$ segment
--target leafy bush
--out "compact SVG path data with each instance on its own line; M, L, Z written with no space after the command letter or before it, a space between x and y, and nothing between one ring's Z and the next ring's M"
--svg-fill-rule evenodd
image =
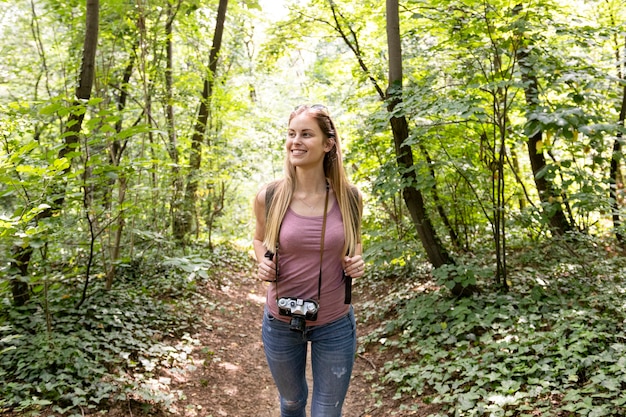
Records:
M626 336L624 332L626 314L623 296L626 286L623 276L623 258L606 256L604 250L593 250L582 241L569 248L569 258L554 250L555 259L544 253L546 248L530 248L531 255L519 251L518 263L511 263L513 290L508 293L488 292L463 299L450 298L446 290L426 292L418 291L422 284L412 276L395 281L395 291L389 291L371 307L390 318L387 324L362 338L362 343L371 348L376 345L392 354L394 359L384 364L382 382L396 385L398 398L421 397L422 401L440 404L444 415L466 416L477 415L506 416L559 415L618 416L626 414L626 400L622 394L626 388ZM533 268L520 264L519 259L533 259ZM532 253L544 252L543 258L531 257ZM396 306L383 312L380 307Z
M167 405L172 399L171 394L155 389L155 376L159 368L181 366L194 341L186 335L198 320L198 308L204 308L202 297L195 296L197 284L218 273L215 265L225 266L241 258L235 256L229 261L223 260L233 252L222 250L208 258L192 256L160 260L159 256L147 257L129 263L120 269L122 273L113 290L105 291L102 282L96 281L90 289L91 295L79 310L75 307L79 295L68 293L68 285L54 284L47 291L37 294L26 307L18 308L4 304L0 311L0 395L0 409L33 410L50 405L54 411L64 413L81 408L99 408L111 400L131 398L147 403Z

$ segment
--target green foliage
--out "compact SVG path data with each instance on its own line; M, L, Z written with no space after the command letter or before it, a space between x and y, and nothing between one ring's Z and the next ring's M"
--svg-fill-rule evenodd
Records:
M198 281L222 281L221 268L243 268L247 259L213 244L251 240L251 198L260 185L281 175L284 121L293 106L303 101L324 102L331 108L343 141L347 171L365 193L364 247L382 285L397 281L403 292L376 288L397 317L371 338L399 355L386 369L386 380L398 384L400 396L421 392L461 414L511 414L536 405L539 414L556 399L566 413L595 415L610 407L623 407L614 395L624 363L616 360L624 341L608 333L624 315L617 295L622 287L615 261L598 257L595 247L605 245L589 236L551 236L548 217L561 207L577 229L599 237L611 232L611 215L623 216L623 184L606 181L612 157L623 165L623 154L611 154L611 145L625 127L617 123L623 92L623 63L614 58L623 49L624 1L537 1L409 0L401 10L404 81L403 102L394 113L408 118L410 132L406 144L414 148L416 187L424 194L426 213L444 242L464 262L432 271L417 266L424 255L402 197L403 186L389 127L389 114L371 85L385 86L387 71L384 4L378 1L293 1L284 22L270 22L266 40L256 36L267 21L253 0L229 5L227 26L209 108L210 115L199 172L189 172L190 142L210 52L215 3L182 2L175 15L167 15L171 1L155 0L149 8L126 2L102 3L94 97L89 103L72 104L84 29L84 2L38 0L27 2L0 2L0 27L3 57L0 67L0 250L6 260L0 268L0 354L1 406L35 408L54 403L61 407L96 406L105 400L136 391L151 399L149 364L176 356L161 343L190 326L188 298ZM509 262L512 295L492 293L493 233L497 215L503 216L507 242L520 251L518 263ZM199 181L198 204L187 213L196 227L182 251L169 235L187 177ZM538 197L525 141L533 133L542 133L541 150L548 163L536 176L551 183L558 195L545 202ZM60 158L69 114L85 115L77 148ZM33 302L22 310L11 307L11 280L27 282ZM482 295L458 303L447 298L448 288L476 283L486 290ZM25 277L18 274L12 258L19 249L33 250ZM529 75L538 78L537 102L528 103L525 94ZM113 290L104 293L100 282L116 266ZM38 218L62 196L65 202L52 218ZM546 270L540 261L557 253L563 260ZM168 41L172 41L172 72L164 71ZM494 198L496 179L503 180L502 202ZM80 311L74 308L84 286L88 297ZM528 67L520 68L517 51L528 53ZM367 314L384 318L377 302ZM416 293L440 285L442 290L417 297ZM172 19L172 36L165 34L166 20ZM585 360L585 373L571 372ZM346 46L340 29L354 48Z
M464 288L471 286L475 286L477 283L477 278L481 272L478 268L466 263L460 265L453 265L447 264L435 269L433 272L433 277L438 285L443 287L444 286L451 290L456 286L460 286Z
M383 365L381 381L396 386L398 398L420 397L424 402L440 404L443 415L469 416L474 415L513 416L550 415L621 416L626 412L623 391L626 387L626 340L623 329L626 316L622 295L626 286L623 276L624 261L619 257L606 257L603 247L591 241L568 242L562 246L519 249L513 268L518 271L510 277L515 283L510 293L489 292L462 299L451 298L446 291L424 291L425 288L436 288L416 275L402 276L395 281L384 284L388 290L368 308L392 319L360 340L369 348L387 350L395 358Z
M93 286L93 292L79 310L75 308L79 295L67 293L66 286L55 283L47 286L44 292L35 292L36 299L23 308L12 308L5 297L0 313L0 377L3 381L0 391L0 409L33 410L50 404L56 412L67 412L79 408L99 408L118 399L132 398L148 404L166 406L175 399L165 390L159 390L157 374L162 367L175 368L183 366L191 345L196 342L187 335L200 318L198 311L211 305L195 293L197 285L224 274L223 270L244 267L243 255L238 251L226 248L220 248L208 258L195 255L166 258L162 259L155 253L148 253L123 267L115 289L105 292L100 281Z

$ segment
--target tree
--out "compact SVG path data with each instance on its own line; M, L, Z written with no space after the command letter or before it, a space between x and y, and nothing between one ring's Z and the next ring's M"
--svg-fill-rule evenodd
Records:
M528 134L527 148L536 187L538 191L540 201L546 206L550 208L546 214L552 229L557 234L562 235L571 230L572 227L566 217L561 204L562 198L562 193L557 191L555 185L547 178L546 173L548 169L543 147L543 131L540 127ZM541 112L541 104L539 96L540 86L532 64L533 60L530 55L533 48L532 39L527 38L522 29L520 33L515 34L520 38L520 44L515 50L517 59L520 69L527 109L527 119L532 118L535 112ZM519 15L523 8L520 3L512 11L514 16ZM523 24L518 25L522 28L526 26ZM520 16L520 20L525 18Z
M170 2L168 2L165 27L166 57L166 67L164 72L165 84L165 115L168 139L168 144L167 151L172 162L171 166L173 186L170 212L172 227L172 231L180 240L184 222L184 215L182 201L182 195L184 188L184 184L180 172L180 156L178 151L176 126L175 122L173 80L174 70L174 54L173 27L176 15L181 5L180 0L175 6Z
M219 55L221 46L228 0L220 0L219 3L213 40L209 60L208 71L203 83L203 89L199 108L191 142L190 154L189 158L190 164L190 168L187 178L183 205L184 209L184 214L182 217L182 222L174 227L174 235L176 239L182 240L185 235L191 231L192 220L195 210L199 180L198 173L201 165L202 157L202 147L207 129L207 125L209 118L210 106L217 69Z
M397 14L397 1L395 6L396 16L390 18L396 22L396 32L392 32L389 42L390 57L389 68L389 75L397 78L389 79L389 86L386 92L379 86L378 82L369 69L364 59L359 44L358 35L351 27L334 2L330 0L329 5L332 16L332 26L355 56L359 66L376 90L380 99L388 102L389 122L391 126L396 157L402 178L401 182L403 186L402 193L417 232L430 262L436 267L454 263L438 237L427 215L423 197L421 191L416 187L417 182L413 159L413 149L404 143L408 136L408 124L404 116L397 116L397 106L401 104L402 84L402 63L399 33L399 18ZM393 5L386 4L393 11Z
M385 99L389 102L387 108L390 114L390 121L397 161L402 173L403 191L404 199L423 246L427 254L429 260L435 268L454 263L452 259L441 243L427 215L422 194L416 187L417 180L413 160L413 149L405 143L409 133L408 123L405 116L398 116L398 108L402 103L402 57L400 37L398 0L386 0L387 20L387 33L389 56L389 83Z
M609 193L609 200L611 204L612 218L614 231L617 241L623 246L626 242L626 238L624 235L622 214L620 208L623 197L624 179L621 167L623 159L623 134L622 130L618 130L612 147L609 174L609 180L610 184ZM612 39L616 65L616 73L618 81L622 83L621 96L621 102L619 106L619 113L617 123L618 129L626 127L626 76L624 60L624 54L626 54L626 37L620 38L620 31L613 31L612 35ZM619 12L624 10L620 3L607 1L605 5L607 8L606 14L609 21L609 28L617 27L620 20Z
M95 61L98 37L99 0L87 0L85 10L85 19L86 23L84 41L82 52L82 64L75 93L75 98L66 125L66 130L63 134L65 144L60 148L57 159L59 160L70 159L69 154L76 151L82 124L85 114L85 108L90 98L95 75ZM29 301L28 272L29 264L34 248L26 241L13 247L13 257L11 261L11 270L18 270L18 276L12 279L13 300L16 305L23 305ZM63 205L65 198L65 192L61 184L57 184L55 191L51 197L52 203L35 217L34 221L39 222L54 215ZM68 173L71 168L71 164L67 164L64 173Z

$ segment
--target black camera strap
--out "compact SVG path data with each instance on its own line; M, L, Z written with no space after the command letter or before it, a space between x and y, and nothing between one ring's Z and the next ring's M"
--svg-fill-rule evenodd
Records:
M327 180L326 185L326 192L323 218L321 238L320 249L320 258L319 265L320 265L318 281L318 303L320 302L321 296L322 274L322 265L324 248L325 234L329 196L329 184ZM275 270L276 276L275 280L276 298L277 301L279 298L278 286L279 276L279 242L276 243L275 254L276 259L275 262ZM279 232L280 235L280 229Z
M324 248L325 236L326 223L327 217L327 212L329 197L329 185L327 181L326 186L326 192L324 214L322 228L321 240L320 247L319 275L318 284L318 303L320 302L321 298L322 272L322 265Z

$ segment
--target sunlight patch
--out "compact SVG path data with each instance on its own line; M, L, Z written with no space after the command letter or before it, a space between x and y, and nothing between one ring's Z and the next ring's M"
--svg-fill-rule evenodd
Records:
M228 362L223 362L225 363L221 363L218 365L230 371L235 371L239 370L239 366L236 365Z
M256 294L250 293L249 293L247 297L252 300L256 302L261 304L265 302L266 299L265 296L261 296Z
M488 401L494 403L500 407L503 407L509 405L513 405L517 404L520 399L527 397L527 393L517 392L513 395L493 395L488 397Z

